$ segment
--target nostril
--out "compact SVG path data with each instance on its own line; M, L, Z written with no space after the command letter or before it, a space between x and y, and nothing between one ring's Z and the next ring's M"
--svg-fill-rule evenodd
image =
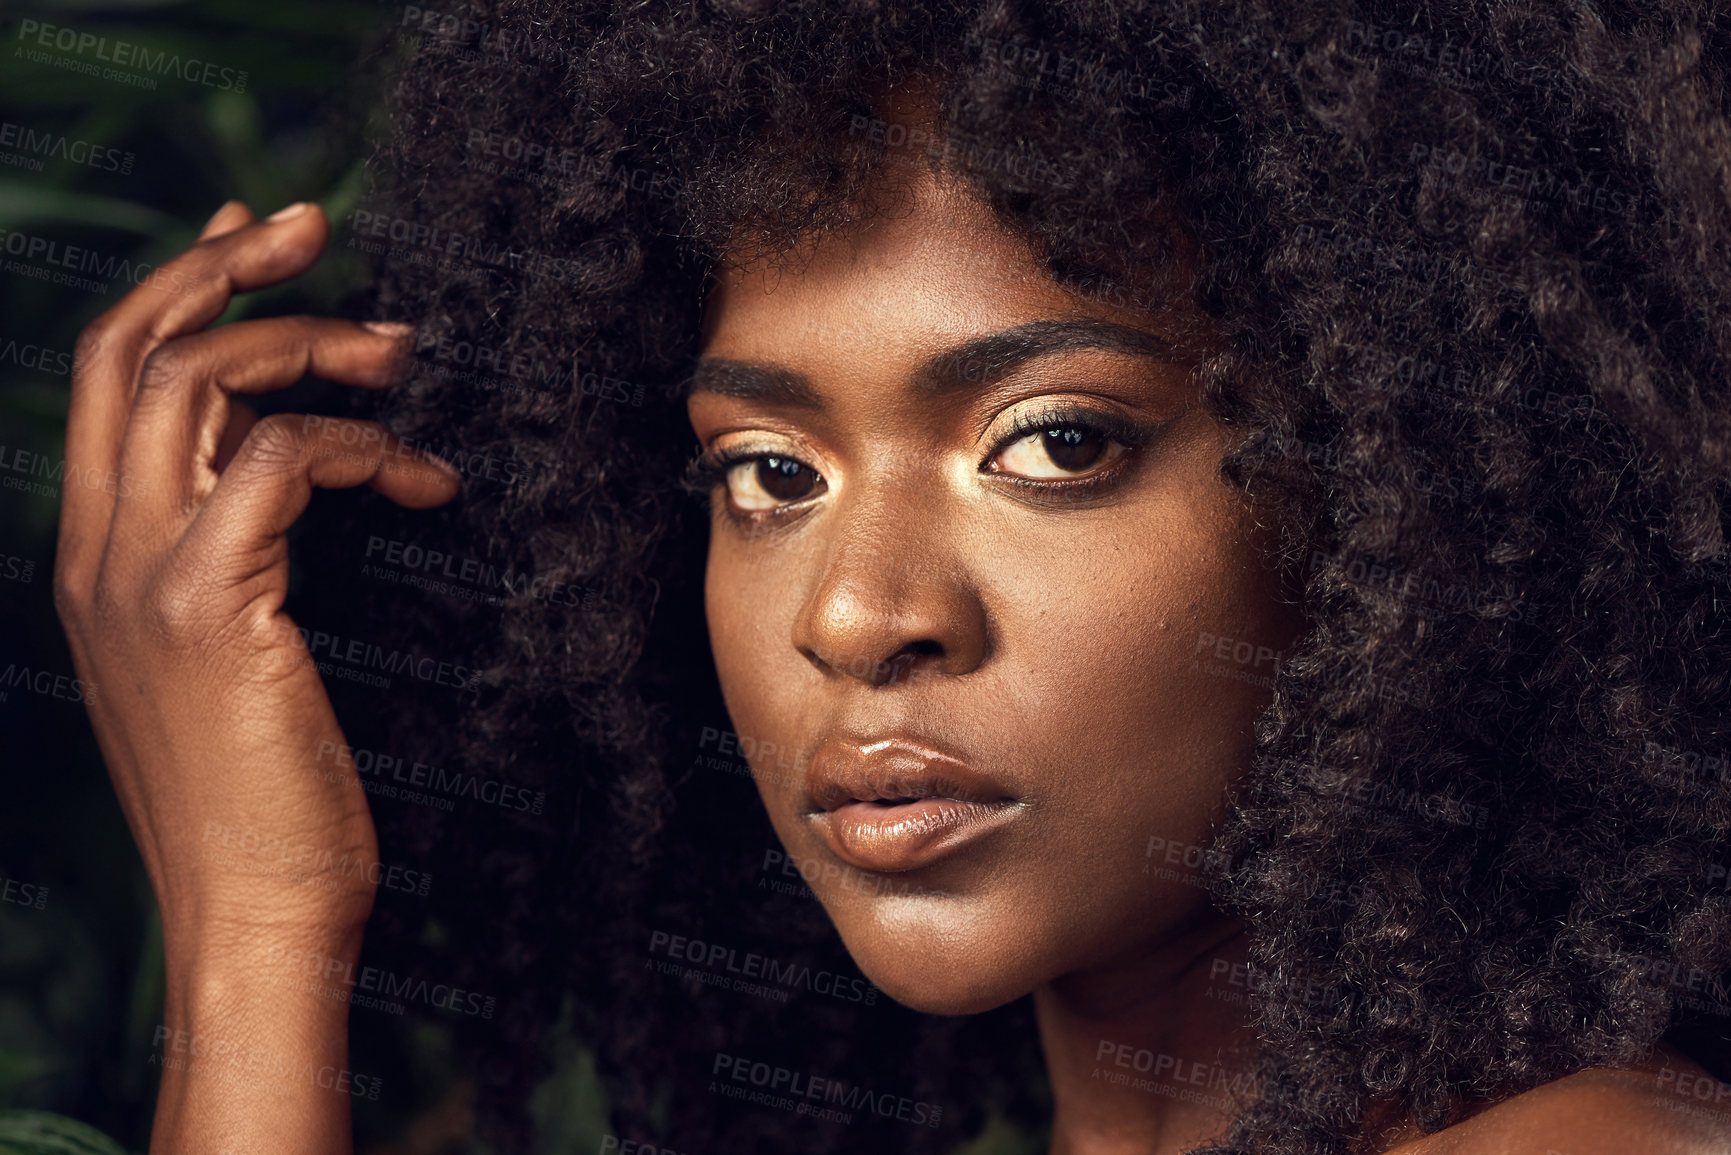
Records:
M884 684L892 684L910 674L922 656L931 655L941 656L945 651L941 644L932 640L920 640L906 645L889 661L883 665L887 676Z
M844 674L878 685L893 683L918 666L922 656L933 655L941 657L949 652L942 643L930 638L905 644L887 659L859 653L851 655L833 652L820 647L800 647L800 652L813 667L821 671Z

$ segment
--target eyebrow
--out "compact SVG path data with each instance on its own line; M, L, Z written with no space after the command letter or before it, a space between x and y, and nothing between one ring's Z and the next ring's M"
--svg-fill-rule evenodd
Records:
M1187 361L1172 342L1143 330L1110 321L1091 320L1045 320L1030 322L984 336L940 352L921 365L911 381L916 394L935 400L965 389L992 384L1029 360L1054 353L1083 349L1100 349L1176 363ZM687 393L705 392L780 407L817 410L825 406L821 395L806 376L780 366L708 356L698 361L686 383Z

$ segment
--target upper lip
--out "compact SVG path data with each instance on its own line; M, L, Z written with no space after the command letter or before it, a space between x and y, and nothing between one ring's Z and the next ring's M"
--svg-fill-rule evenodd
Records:
M831 739L819 747L812 760L805 785L809 811L831 811L854 802L901 802L932 798L946 798L981 804L1011 801L1013 796L998 783L957 757L921 740L897 736L865 741L846 738Z

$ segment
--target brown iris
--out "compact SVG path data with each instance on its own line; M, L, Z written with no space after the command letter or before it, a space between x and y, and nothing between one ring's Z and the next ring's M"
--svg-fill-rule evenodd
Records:
M1066 471L1081 471L1094 464L1105 450L1108 438L1097 432L1074 427L1062 427L1046 430L1042 435L1042 446L1053 463Z
M815 475L811 470L796 460L771 456L765 456L756 461L755 480L765 493L781 501L795 501L809 494Z

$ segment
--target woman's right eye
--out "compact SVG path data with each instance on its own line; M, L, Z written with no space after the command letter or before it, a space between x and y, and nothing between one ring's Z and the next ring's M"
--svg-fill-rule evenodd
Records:
M803 500L820 492L823 478L809 467L792 458L775 455L763 455L735 463L728 467L724 475L730 499L737 508L749 512L766 512L782 505Z

